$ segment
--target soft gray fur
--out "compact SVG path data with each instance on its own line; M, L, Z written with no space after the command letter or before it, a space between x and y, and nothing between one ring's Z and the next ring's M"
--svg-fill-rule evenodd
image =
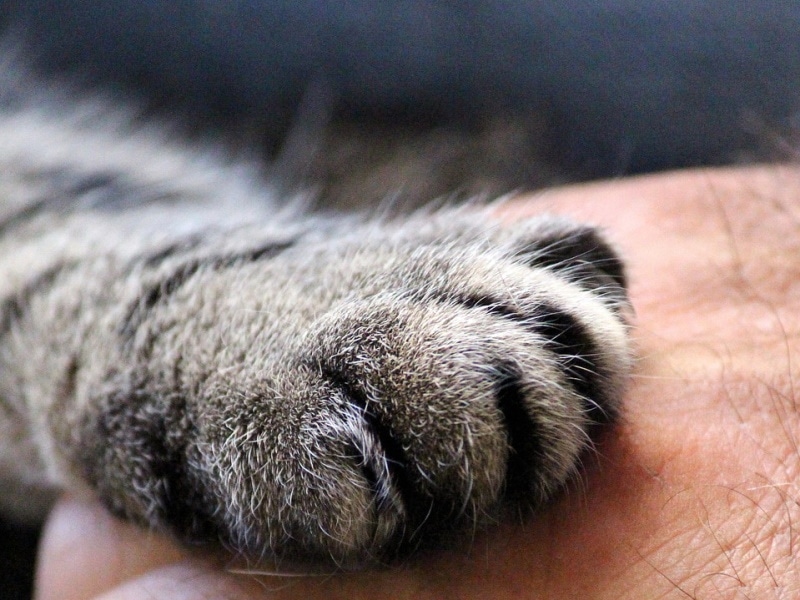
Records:
M14 493L63 489L96 494L114 513L188 540L218 540L253 557L330 561L344 565L387 559L448 534L494 521L507 506L537 507L549 499L572 477L595 424L614 419L630 362L626 339L624 275L618 258L596 230L551 217L503 225L477 206L435 211L392 220L307 215L277 202L249 164L226 161L221 151L183 147L159 124L141 125L97 100L76 102L6 73L0 94L0 489L11 507Z

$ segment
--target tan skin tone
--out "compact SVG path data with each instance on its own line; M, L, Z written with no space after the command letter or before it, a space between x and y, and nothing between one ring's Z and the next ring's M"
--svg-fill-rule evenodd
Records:
M304 578L255 577L232 574L222 561L192 557L164 539L114 521L94 504L63 499L50 519L42 545L37 584L39 600L188 598L301 598L493 598L800 598L800 573L793 557L800 553L800 233L800 171L785 167L761 167L735 170L694 171L558 189L517 201L501 211L509 220L542 211L563 213L604 225L627 259L636 314L634 335L639 361L627 395L624 420L598 444L599 458L588 460L585 479L543 512L523 525L505 525L478 536L470 548L427 557L422 564L374 573Z

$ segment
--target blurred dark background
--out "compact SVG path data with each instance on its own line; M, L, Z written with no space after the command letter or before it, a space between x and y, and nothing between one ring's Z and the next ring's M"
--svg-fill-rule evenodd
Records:
M517 115L536 110L546 115L549 158L581 177L609 176L746 159L775 142L774 135L791 131L798 106L800 74L800 4L783 0L668 0L173 0L0 0L0 13L26 33L41 65L54 70L79 67L96 79L124 85L171 107L178 103L218 122L255 118L277 138L290 125L303 95L322 81L339 117L364 121L468 125L499 111Z
M72 0L0 0L0 27L25 44L26 57L45 73L69 74L90 87L100 85L134 95L154 111L177 112L196 126L256 140L268 161L293 162L291 147L311 146L328 161L318 169L330 180L361 165L390 180L398 160L407 166L402 177L415 177L421 167L414 155L449 154L434 166L450 186L466 172L451 165L484 159L489 173L510 185L535 186L563 180L614 176L683 167L722 164L791 156L786 149L795 135L800 95L800 3L783 0L595 0ZM0 597L11 599L28 597L36 532L0 522ZM373 159L376 140L392 160ZM323 145L312 141L315 133L335 131ZM352 193L341 183L339 194ZM440 193L438 187L419 193Z

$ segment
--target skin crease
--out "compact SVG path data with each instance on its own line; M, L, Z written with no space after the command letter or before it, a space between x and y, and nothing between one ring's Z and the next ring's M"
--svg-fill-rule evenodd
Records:
M545 511L521 525L504 525L476 537L470 548L427 556L417 564L378 572L309 577L257 577L232 573L230 564L178 550L167 540L117 522L92 503L64 498L49 520L41 548L37 586L38 600L191 598L302 598L494 598L794 598L800 596L800 574L793 558L800 549L800 421L798 411L800 344L800 171L789 167L752 167L736 169L688 171L557 189L522 198L500 209L506 220L543 211L564 214L605 226L628 263L635 317L634 337L639 359L626 399L623 422L600 440L597 457L587 459L585 478Z

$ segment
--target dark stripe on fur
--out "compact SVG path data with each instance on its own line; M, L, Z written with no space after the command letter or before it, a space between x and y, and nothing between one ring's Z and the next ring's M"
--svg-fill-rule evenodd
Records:
M168 259L177 257L181 254L195 250L206 240L206 235L199 233L169 244L162 248L148 255L139 257L135 262L136 266L140 264L146 268L157 268Z
M145 320L150 310L160 302L164 302L198 272L202 266L212 267L212 264L198 259L179 264L165 277L147 288L131 305L120 329L120 334L126 344L131 342L137 330Z
M553 305L544 303L537 306L535 313L529 316L524 315L513 309L488 297L470 297L459 300L467 307L478 307L498 317L511 320L544 337L544 347L557 355L560 367L575 390L585 401L585 409L589 417L596 422L606 422L614 416L605 405L603 378L593 358L600 354L588 331L576 318Z
M589 332L576 318L552 305L542 304L538 309L534 329L546 339L545 347L558 355L560 365L575 389L585 400L585 408L589 417L593 422L600 423L608 422L614 417L605 401L603 376L594 360L600 353Z
M517 311L491 298L483 296L471 296L464 298L458 298L458 301L464 306L468 308L480 308L493 315L518 322L524 322L526 325L530 319L521 314Z
M133 181L128 175L118 172L93 172L83 173L64 169L47 172L41 175L44 191L44 204L48 209L61 211L78 210L108 210L115 211L126 210L154 202L171 202L187 199L185 194L179 193L164 185L158 185Z
M627 282L622 262L615 252L598 234L593 228L582 228L567 233L535 240L522 249L518 255L530 265L550 268L566 279L581 286L590 291L602 289L604 294L621 303L625 303Z
M30 188L35 199L0 221L0 236L45 213L53 213L66 214L78 211L95 210L119 211L132 209L149 203L162 202L172 203L189 199L184 192L180 193L164 185L144 184L133 181L125 174L113 172L94 172L84 173L72 171L65 168L33 172L23 174L21 184Z
M48 170L25 172L17 175L22 186L30 189L34 198L14 213L5 217L0 223L0 235L20 226L42 214L50 212L62 214L70 212L77 208L88 208L79 202L80 197L94 188L98 185L98 176L104 180L108 177L99 175L89 176L74 173L65 169L46 169Z
M381 483L378 473L369 465L373 462L372 457L362 456L358 444L354 442L355 450L365 478L369 483L379 510L387 507L388 498L383 497L382 489L395 489L399 494L405 510L412 511L419 503L418 495L413 484L408 476L408 458L402 446L392 431L369 406L370 400L356 388L348 383L344 376L329 370L323 370L323 376L348 402L359 410L365 425L366 432L374 437L387 462L390 481Z
M220 271L243 264L273 258L294 244L292 240L291 242L271 243L258 248L223 256L210 256L194 259L175 265L172 270L158 281L147 287L143 292L130 306L121 324L119 331L124 345L131 344L137 331L153 309L160 304L166 303L178 290L201 271ZM170 256L170 252L168 248L144 259L145 265L149 263L157 265Z
M185 540L213 539L218 530L212 518L213 508L201 492L202 487L193 481L188 470L186 440L191 438L191 426L187 419L184 399L174 394L152 393L140 387L124 385L92 403L97 409L85 415L81 425L80 445L73 458L87 480L97 491L101 499L115 514L138 521L145 516L128 504L131 492L141 495L141 502L150 509L145 525L152 526L155 522L177 533Z
M509 457L505 482L505 495L510 501L525 504L525 500L530 498L530 483L538 480L540 475L537 471L539 464L538 458L542 452L536 424L526 406L525 392L522 388L520 375L512 365L502 364L497 367L498 377L496 385L497 405L502 415L511 451Z
M48 292L62 275L78 267L77 261L60 262L45 270L26 284L18 291L10 296L0 300L0 338L7 334L16 324L22 320L27 313L30 303L35 296Z
M32 219L46 209L46 202L43 200L37 200L26 205L17 211L5 217L0 223L0 236Z

